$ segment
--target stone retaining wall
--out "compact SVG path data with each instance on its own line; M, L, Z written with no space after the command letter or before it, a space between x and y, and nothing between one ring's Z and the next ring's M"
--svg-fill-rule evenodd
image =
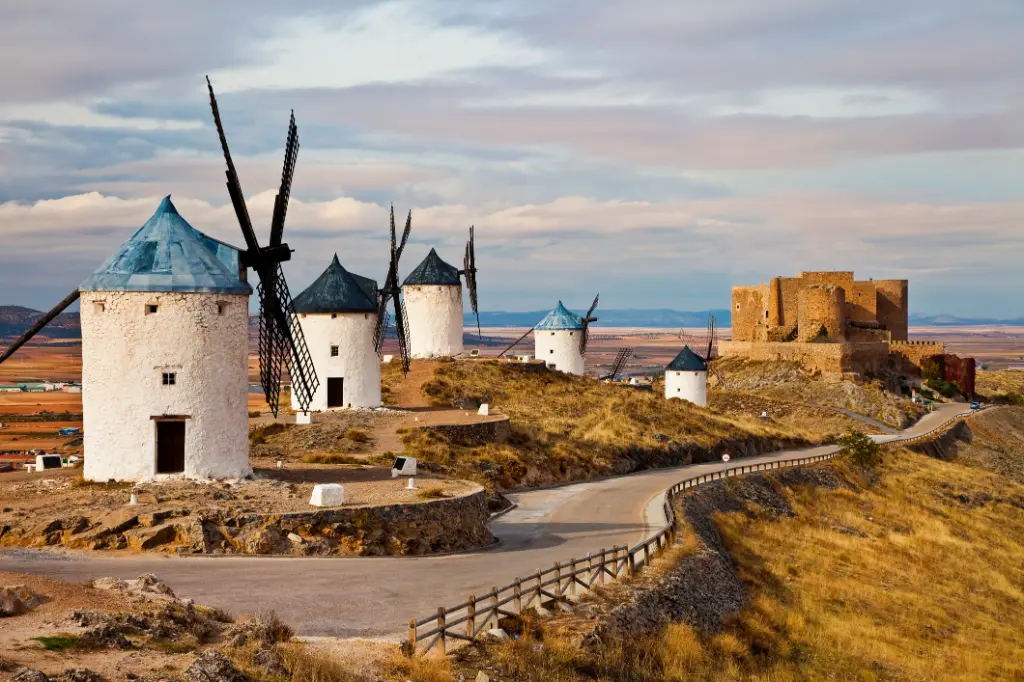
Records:
M510 421L506 415L499 418L484 422L461 424L422 426L421 430L439 434L446 438L451 444L467 446L476 446L491 443L504 443L510 435Z
M466 550L489 545L495 541L487 525L489 514L487 498L484 488L477 486L473 493L460 497L386 506L323 509L314 511L277 514L226 513L196 514L178 509L133 514L129 513L109 524L78 515L42 521L33 528L0 526L0 544L22 546L62 546L85 549L116 549L151 550L181 554L318 555L370 556L393 555L423 555Z

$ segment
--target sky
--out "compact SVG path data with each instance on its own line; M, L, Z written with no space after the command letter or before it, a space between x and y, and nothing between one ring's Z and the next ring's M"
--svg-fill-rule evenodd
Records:
M205 90L205 75L214 82L231 150L257 231L265 240L280 175L288 117L293 108L302 142L284 237L295 252L284 270L295 295L324 270L335 252L352 272L383 280L388 260L388 207L413 214L412 238L400 264L403 277L435 246L444 260L460 265L469 225L476 225L481 309L517 311L551 308L558 299L581 309L600 291L602 308L729 308L730 287L806 270L854 270L859 278L909 278L911 313L1006 317L1024 316L1024 4L1018 0L498 0L307 0L292 7L263 0L185 0L159 4L125 0L12 0L4 5L0 35L0 303L50 309L146 221L167 194L193 227L232 243L243 243L224 185L224 165Z

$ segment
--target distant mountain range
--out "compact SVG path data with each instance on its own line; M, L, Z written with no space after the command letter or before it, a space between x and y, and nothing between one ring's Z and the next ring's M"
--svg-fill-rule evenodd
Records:
M715 315L719 327L728 327L731 323L730 311L723 309L699 311L680 311L669 309L598 309L595 313L599 320L596 326L668 328L689 327L702 327L706 325L709 313ZM909 320L911 326L958 326L1009 325L1024 326L1024 317L1009 319L987 318L967 318L948 315L934 315L912 314ZM0 306L0 337L12 338L23 334L43 313L23 306ZM548 310L523 312L487 311L479 313L481 327L531 327L540 321ZM54 338L80 338L80 319L78 313L62 313L47 326L45 335ZM464 322L467 329L475 327L475 317L470 313L465 315ZM250 314L250 326L254 328L258 325L258 317ZM586 311L573 311L581 314Z

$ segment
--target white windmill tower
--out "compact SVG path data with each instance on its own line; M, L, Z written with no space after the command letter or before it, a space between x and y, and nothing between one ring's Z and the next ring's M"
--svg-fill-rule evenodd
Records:
M297 130L292 116L280 189L276 199L269 244L261 247L255 235L230 155L211 86L211 106L227 165L227 186L247 247L243 252L194 230L179 214L167 196L153 216L90 277L0 355L0 364L80 297L83 363L84 477L89 480L136 480L164 474L201 478L235 478L249 474L248 439L248 297L252 290L246 280L247 267L253 268L260 278L260 372L265 395L276 415L282 369L288 368L294 391L307 398L316 390L317 381L299 326L292 323L291 300L279 263L290 258L291 249L281 241L298 147Z
M239 251L212 239L192 228L181 216L167 196L150 219L77 289L0 356L1 363L77 298L81 298L83 412L84 428L84 477L88 480L138 480L164 474L203 478L234 478L251 474L248 456L248 299L251 289L245 280Z
M380 362L375 348L378 304L376 281L346 271L335 254L329 266L308 288L294 298L293 306L311 355L315 372L320 381L309 405L309 411L319 411L340 408L375 408L381 405ZM292 394L292 410L301 411L298 395Z
M474 232L471 226L465 253L464 269L460 270L442 260L433 247L424 260L407 276L402 286L403 302L406 311L407 335L406 341L409 345L409 355L413 358L453 357L463 353L463 300L461 276L465 275L473 312L477 315L478 336L479 332L479 321L477 297Z
M565 308L561 301L533 329L535 344L535 357L546 363L549 368L576 375L583 375L585 368L585 356L589 332L589 323L597 320L592 314L598 303L598 295L585 316L581 317Z
M702 407L707 406L707 380L708 364L712 356L716 335L715 318L709 316L707 345L704 358L686 345L665 368L665 399L682 399Z

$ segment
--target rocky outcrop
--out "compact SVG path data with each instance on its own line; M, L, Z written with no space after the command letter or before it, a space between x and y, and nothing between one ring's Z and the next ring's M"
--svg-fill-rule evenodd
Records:
M422 555L458 551L486 546L495 541L487 526L489 512L487 494L480 487L469 495L414 503L371 507L329 508L312 511L276 514L238 513L219 511L201 514L182 509L168 509L134 513L130 510L120 510L94 519L78 516L54 518L35 522L27 529L11 527L0 536L0 544L30 546L62 545L71 548L174 552L181 554L228 554L326 556Z
M8 617L20 615L41 605L41 599L25 586L14 586L12 587L0 587L0 617Z
M224 654L214 651L208 651L199 655L194 662L185 672L185 679L189 682L251 682L252 678L239 671Z
M449 442L455 445L474 446L503 443L508 439L511 432L509 417L505 416L487 421L464 424L436 425L419 427L421 430L439 434Z

